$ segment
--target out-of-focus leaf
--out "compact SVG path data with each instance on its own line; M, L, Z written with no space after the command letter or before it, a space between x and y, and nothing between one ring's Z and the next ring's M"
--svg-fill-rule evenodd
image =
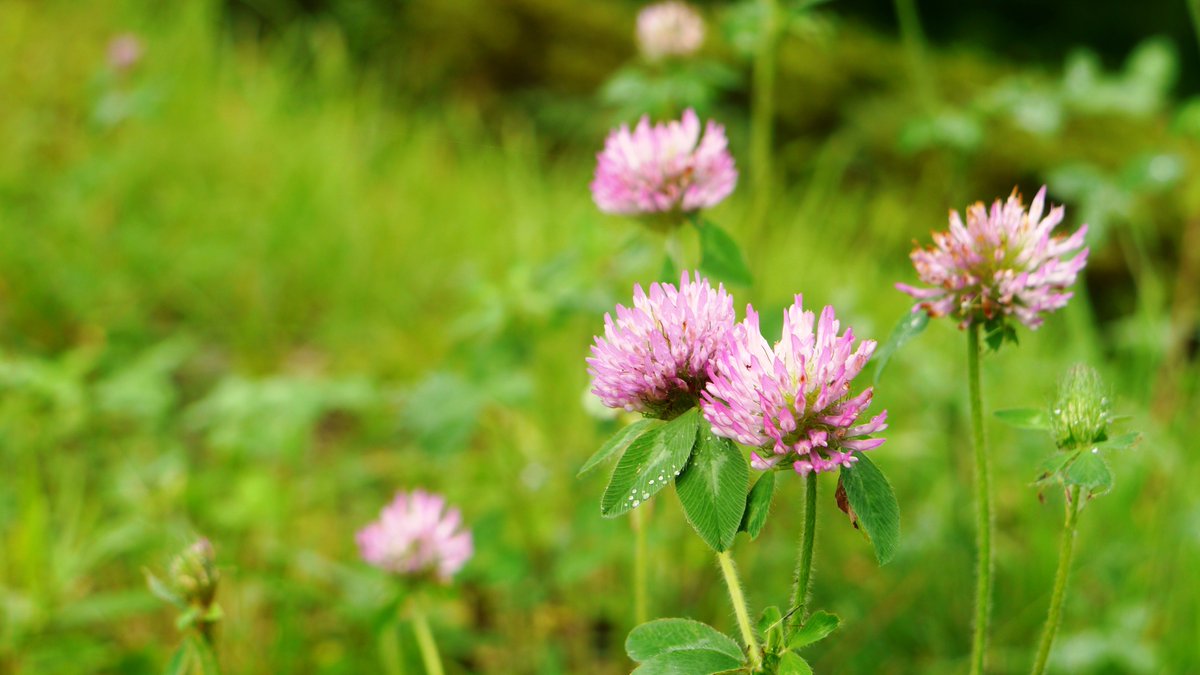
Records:
M878 384L881 374L895 352L907 342L921 333L927 327L929 319L928 314L923 311L909 311L897 322L888 339L875 353L874 358L876 362L874 377L874 383Z
M1015 408L995 411L994 415L1000 420L1010 425L1018 428L1036 430L1050 430L1050 420L1046 410L1039 408Z
M741 251L734 239L725 231L715 224L707 221L697 221L700 237L701 258L700 268L703 273L717 280L743 286L750 286L752 282L752 275Z
M1066 469L1064 476L1064 483L1069 486L1077 486L1086 491L1089 497L1102 494L1111 489L1113 481L1111 473L1103 459L1097 451L1083 451Z

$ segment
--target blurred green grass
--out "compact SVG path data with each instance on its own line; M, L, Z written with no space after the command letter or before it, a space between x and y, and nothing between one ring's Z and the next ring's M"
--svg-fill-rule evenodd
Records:
M631 624L628 524L598 517L604 471L577 481L574 472L615 423L595 420L584 410L584 355L604 313L659 270L661 244L633 223L596 214L587 190L594 147L574 147L519 108L485 113L470 101L406 102L350 59L337 31L319 24L275 42L232 39L214 6L13 2L0 5L0 256L0 668L14 672L158 672L176 642L167 611L142 588L141 567L160 568L193 532L212 537L225 568L220 656L230 672L373 672L396 590L357 560L352 536L398 488L426 485L461 505L476 534L478 553L432 617L452 672L613 673L627 669L621 644ZM772 312L802 291L809 305L832 303L859 335L883 338L907 305L891 283L910 279L909 242L942 225L946 208L1005 194L1018 180L1027 192L1061 166L1082 163L1109 180L1140 157L1168 156L1193 166L1198 150L1166 101L1144 114L1072 113L1049 137L1015 130L1006 116L969 113L981 74L1012 76L1011 68L962 53L939 57L951 111L927 121L901 83L864 97L847 89L898 68L895 45L847 27L845 43L796 47L788 77L813 88L813 115L781 150L790 169L764 237L746 240L743 189L711 215L745 240L758 282L736 298ZM1067 197L1072 227L1087 209L1108 220L1109 237L1097 243L1085 299L985 363L986 404L992 409L1046 402L1059 373L1077 359L1093 359L1116 388L1116 408L1147 434L1139 450L1113 459L1117 488L1087 507L1055 665L1062 672L1187 672L1195 667L1200 586L1192 572L1200 544L1200 513L1188 487L1196 477L1196 357L1170 355L1182 222L1196 219L1200 185L1187 173L1163 189L1130 190L1123 208L1106 210L1088 194L1115 195L1099 178ZM904 542L895 562L882 569L833 504L831 485L822 485L814 605L840 613L847 626L812 651L819 672L948 673L963 669L969 637L973 536L963 390L964 340L950 325L936 325L894 359L877 390L877 407L890 409L889 442L873 456L893 481L903 512ZM1026 669L1047 601L1061 519L1061 497L1029 488L1046 441L992 424L997 490L995 673ZM651 517L653 612L733 626L711 557L665 493ZM735 548L754 608L780 603L789 591L801 487L785 480L762 538ZM128 77L114 75L103 59L108 38L130 28L142 35L147 56ZM316 59L304 68L293 59L298 39ZM416 649L404 629L405 658L416 668ZM1052 87L1052 78L1032 72L1035 92ZM829 70L845 62L846 81L830 82ZM963 147L960 120L980 133Z

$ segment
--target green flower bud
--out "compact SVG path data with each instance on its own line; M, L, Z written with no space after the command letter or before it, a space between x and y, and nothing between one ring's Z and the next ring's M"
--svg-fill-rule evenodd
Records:
M1108 426L1111 421L1110 403L1107 392L1099 375L1093 368L1085 365L1074 365L1059 382L1057 399L1051 413L1051 427L1058 448L1064 450L1084 448L1092 444L1106 440Z
M179 554L172 560L169 571L170 579L176 593L190 605L206 608L213 603L220 575L215 563L215 552L208 538L201 538Z

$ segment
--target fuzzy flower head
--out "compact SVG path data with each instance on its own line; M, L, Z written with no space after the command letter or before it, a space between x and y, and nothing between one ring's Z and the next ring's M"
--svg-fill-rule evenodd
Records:
M141 40L135 35L131 33L123 33L113 38L109 43L107 49L107 60L111 68L120 73L128 72L134 68L142 58L144 50Z
M855 349L852 329L838 335L840 325L831 306L824 307L818 321L812 311L804 311L800 295L785 312L781 339L772 347L760 333L758 314L748 305L746 318L734 328L711 365L710 381L703 395L702 410L714 433L759 449L752 453L752 467L766 471L787 460L801 476L813 471L831 471L858 461L853 453L877 448L885 439L867 437L887 428L885 410L863 424L858 421L873 399L872 387L852 395L851 384L873 354L877 343L865 339Z
M1080 364L1072 367L1059 383L1058 392L1051 418L1051 427L1057 445L1060 449L1071 450L1104 441L1107 437L1107 429L1112 419L1108 395L1099 374L1091 367Z
M456 508L446 508L444 497L417 489L410 493L398 492L394 500L382 509L379 520L368 525L358 532L356 538L363 559L370 564L386 571L401 575L418 576L434 573L443 581L448 581L466 562L473 554L473 540L470 532L462 528L461 512Z
M667 419L696 405L707 382L710 361L734 323L735 314L731 297L720 284L715 290L697 273L691 282L685 270L678 287L665 283L653 283L647 295L639 285L635 286L632 308L616 305L616 318L606 313L604 336L595 338L587 364L593 383L592 391L607 406Z
M1084 246L1086 224L1069 236L1051 236L1051 232L1063 219L1063 208L1055 205L1043 219L1046 189L1043 185L1027 211L1015 189L1006 202L996 200L989 211L981 201L969 207L965 227L957 211L950 213L950 231L933 233L934 246L913 251L910 257L921 280L932 288L920 288L898 283L897 288L920 301L913 310L925 310L932 318L948 315L958 319L961 328L980 322L990 322L1013 317L1034 330L1042 324L1042 314L1062 308L1074 294L1068 290L1086 264L1088 251Z
M640 11L637 20L637 36L639 45L644 56L651 61L657 61L667 57L680 57L687 56L697 51L703 42L705 31L704 21L696 10L687 4L677 0L670 0L647 6Z
M173 558L170 564L169 577L173 588L179 597L191 605L206 608L213 604L220 575L215 563L215 550L208 538L200 538Z
M601 211L612 214L655 217L676 223L682 221L682 215L715 206L733 192L738 175L728 149L724 128L712 121L708 121L702 138L700 120L691 108L684 112L681 120L652 125L645 115L632 132L626 124L610 133L598 161L591 188L594 200Z

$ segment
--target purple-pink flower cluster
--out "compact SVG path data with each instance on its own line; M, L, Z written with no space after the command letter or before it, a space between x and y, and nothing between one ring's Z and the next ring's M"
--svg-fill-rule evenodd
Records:
M1086 264L1089 250L1083 247L1087 229L1086 224L1069 237L1051 236L1051 232L1063 219L1063 207L1056 206L1043 218L1046 188L1041 187L1027 213L1015 189L1006 202L996 200L989 211L981 201L969 207L965 226L957 212L951 212L949 231L933 233L934 245L927 249L917 248L910 256L920 278L930 289L897 284L897 288L920 301L913 311L925 310L931 317L953 316L964 329L972 323L1012 316L1034 330L1042 324L1042 314L1062 308L1073 295L1068 289Z
M715 290L697 273L691 282L686 271L681 276L679 287L666 283L653 283L647 295L640 285L634 287L633 307L616 306L616 318L605 314L605 336L595 338L587 363L593 382L592 391L608 406L660 417L668 417L695 405L706 383L709 362L734 323L735 314L731 297L720 284Z
M410 493L399 492L393 501L382 509L379 520L368 525L358 532L356 538L363 559L370 564L392 573L416 576L432 573L447 582L466 562L473 554L473 541L470 532L462 528L461 512L456 508L447 508L444 498L418 489Z
M695 112L688 108L681 120L651 125L648 115L643 117L632 132L625 124L610 134L602 152L598 154L598 162L591 188L595 203L603 212L624 215L686 214L717 205L733 191L738 177L722 125L709 121L701 138L701 124Z
M773 346L761 335L757 313L748 305L746 319L737 325L731 299L722 286L715 290L697 273L691 282L685 272L678 289L670 284L653 284L649 296L636 286L633 309L617 305L615 320L607 314L605 336L596 338L588 361L594 392L606 405L668 419L698 404L714 433L755 448L751 466L764 471L787 459L799 474L832 470L856 462L854 453L878 447L885 440L868 436L886 429L886 410L863 424L858 420L871 403L873 391L870 387L854 395L850 385L874 352L875 342L867 339L856 346L852 329L839 335L840 326L831 307L825 307L819 320L803 308L800 295L785 313L782 338Z
M851 384L873 354L877 343L867 339L854 348L855 337L851 328L838 335L840 326L832 307L826 306L817 321L811 311L804 311L800 295L785 312L781 339L772 346L761 334L757 313L748 305L746 318L732 330L710 367L710 380L703 395L702 412L716 434L759 449L752 453L752 467L767 471L786 459L800 475L848 466L857 460L853 453L877 448L885 439L868 437L887 428L885 410L863 424L858 421L873 399L872 387L852 395Z
M645 7L639 13L637 19L637 36L640 47L647 59L655 61L668 57L687 56L698 50L704 40L705 28L703 19L691 6L678 0L668 0Z

